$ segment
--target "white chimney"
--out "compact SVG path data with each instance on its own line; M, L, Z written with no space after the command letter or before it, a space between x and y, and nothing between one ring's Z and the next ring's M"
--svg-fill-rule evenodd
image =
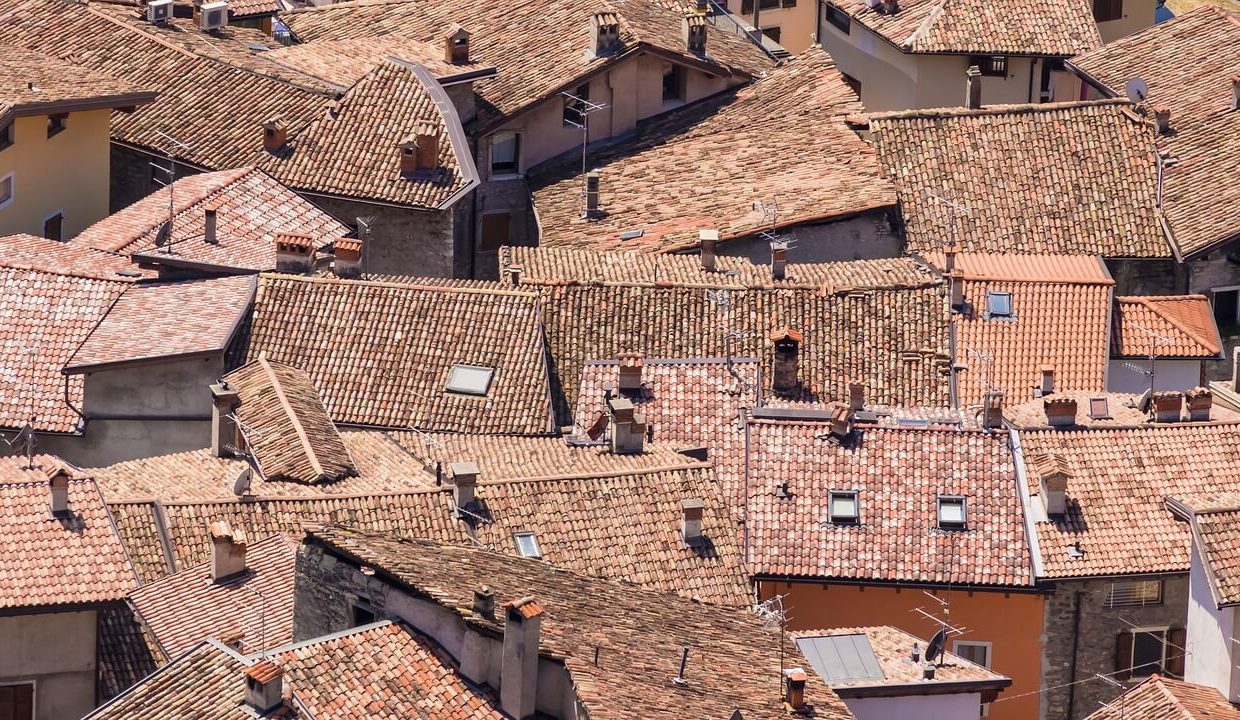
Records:
M966 82L967 88L966 103L966 107L973 110L980 109L982 105L982 81L981 72L977 65L973 65L968 68L966 72Z
M612 432L611 445L613 454L639 454L644 452L644 446L646 431L646 426L643 415L636 412L633 403L623 396L609 399L608 403L612 418Z
M712 272L716 270L717 262L717 247L720 237L719 231L715 229L703 229L699 231L699 238L701 250L701 261L702 269L706 271Z
M1055 392L1055 370L1053 366L1049 365L1042 365L1039 370L1040 374L1040 379L1039 390L1042 397L1049 396Z
M694 498L683 500L681 504L682 512L681 533L683 541L687 544L691 544L699 540L702 536L702 523L704 515L704 504L702 500Z
M1041 477L1039 493L1044 505L1045 510L1048 516L1062 516L1066 511L1066 496L1067 476L1060 472L1053 471Z
M516 720L522 720L533 715L536 707L540 635L543 610L531 596L503 604L506 613L503 631L502 654L500 674L500 698L502 710Z
M214 384L209 387L212 395L212 424L211 447L213 456L222 458L233 457L234 453L228 448L237 446L240 441L236 424L231 417L239 402L239 396L237 392L229 388L224 384Z
M66 469L56 464L47 471L49 494L49 507L53 516L59 517L71 514L68 495L68 491L70 476Z
M1205 387L1196 387L1186 392L1186 402L1189 412L1190 420L1196 422L1204 422L1211 420L1212 400L1212 394L1211 390Z
M260 715L268 713L283 703L283 689L282 684L283 670L272 662L264 659L245 670L246 685L245 702Z
M213 581L218 582L225 581L247 570L246 560L247 540L244 530L232 528L226 519L209 524L209 533L212 544L212 563L211 576Z
M627 394L638 393L642 388L642 372L643 358L641 354L631 353L629 354L621 354L618 358L619 373L618 382L618 388L621 393Z
M453 479L454 494L454 502L457 509L465 508L474 501L476 492L477 479L480 474L480 470L477 464L473 462L458 462L449 464Z

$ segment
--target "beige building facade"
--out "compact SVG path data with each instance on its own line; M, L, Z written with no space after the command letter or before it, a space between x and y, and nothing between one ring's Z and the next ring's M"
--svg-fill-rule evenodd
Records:
M817 31L815 10L818 0L726 0L719 5L726 5L726 9L744 22L752 24L754 19L753 11L755 2L760 3L758 10L758 23L765 34L788 51L795 55L803 52L816 42Z
M94 708L96 699L97 613L94 609L70 612L0 616L0 681L0 697L10 701L14 717L24 720L28 717L34 720L58 720L81 717ZM0 711L6 706L0 702Z

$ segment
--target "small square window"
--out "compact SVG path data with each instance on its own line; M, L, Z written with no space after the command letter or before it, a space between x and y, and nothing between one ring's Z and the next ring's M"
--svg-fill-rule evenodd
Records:
M520 135L509 132L498 133L492 137L491 154L491 174L514 174L520 172Z
M1012 307L1012 298L1011 293L1005 292L987 292L987 310L989 318L1010 318L1013 316Z
M977 66L983 76L1000 77L1006 77L1008 67L1007 58L1003 56L973 56L970 60L970 64Z
M854 490L831 490L829 496L830 505L829 510L829 517L831 522L837 524L854 524L859 522L859 493Z
M526 531L514 533L514 535L517 551L521 557L530 558L541 558L542 554L535 533Z
M459 364L452 366L446 388L447 391L461 394L483 396L487 394L494 375L494 368Z
M1090 398L1089 412L1092 419L1110 419L1108 398L1104 397Z
M966 525L966 498L959 496L940 495L938 499L937 507L938 522L941 529L964 529Z
M663 76L663 81L662 85L663 89L662 97L665 102L670 102L683 100L684 96L685 75L682 67L678 65L672 64L666 71Z
M60 114L48 115L47 132L47 137L50 138L58 134L66 129L67 114Z

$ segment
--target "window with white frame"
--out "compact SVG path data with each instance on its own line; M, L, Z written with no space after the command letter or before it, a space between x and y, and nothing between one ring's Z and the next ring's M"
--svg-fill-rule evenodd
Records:
M943 529L956 530L966 529L967 525L966 500L963 496L947 495L939 495L937 503L937 518L939 527Z
M530 558L542 558L541 550L535 533L531 531L522 531L514 534L514 538L517 548L517 550L521 557Z
M1108 589L1105 603L1107 607L1143 606L1161 604L1162 600L1162 580L1149 580L1123 581L1111 583Z
M955 640L951 651L956 655L975 664L989 669L991 665L992 644L990 642ZM981 704L980 717L988 717L989 703Z
M8 174L0 177L0 208L5 207L13 201L14 193L14 176L12 172Z
M1168 659L1168 643L1169 627L1151 627L1149 628L1133 628L1121 631L1117 637L1116 671L1127 677L1145 677L1163 671Z
M492 135L491 152L491 171L493 175L512 174L520 173L520 134L512 132L503 132Z

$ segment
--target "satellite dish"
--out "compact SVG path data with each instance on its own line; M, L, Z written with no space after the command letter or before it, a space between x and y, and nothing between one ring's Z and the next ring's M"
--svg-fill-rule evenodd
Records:
M947 630L944 626L932 637L927 646L925 654L926 661L930 663L936 663L941 661L945 646L947 634Z
M1139 103L1144 101L1148 96L1149 91L1146 82L1139 77L1133 77L1127 81L1125 86L1127 98L1134 103Z
M171 234L171 225L169 221L165 221L160 226L157 232L155 240L155 245L158 247L163 247L169 243Z
M1138 400L1137 405L1138 409L1142 412L1148 412L1150 404L1152 400L1152 395L1149 389L1147 389L1142 394Z
M233 491L235 496L239 497L243 497L251 494L251 484L253 473L251 468L247 466L238 473L234 482Z

